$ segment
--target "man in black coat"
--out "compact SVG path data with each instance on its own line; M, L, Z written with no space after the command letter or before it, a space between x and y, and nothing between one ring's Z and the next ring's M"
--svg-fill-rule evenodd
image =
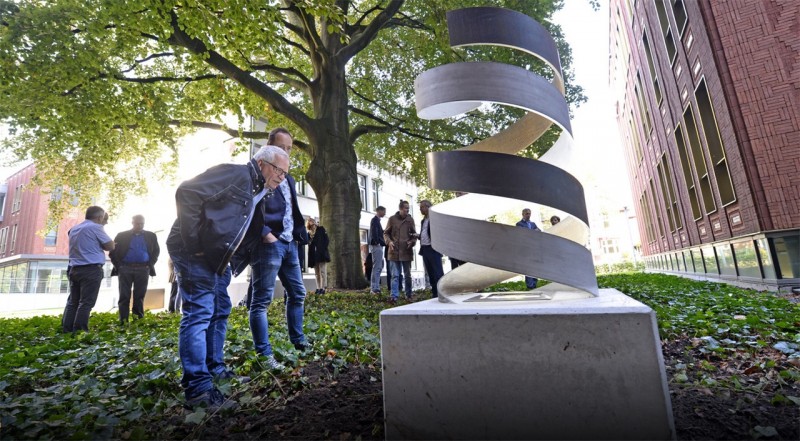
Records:
M119 300L118 304L120 321L122 325L127 323L131 310L131 291L133 291L133 301L132 312L138 318L142 318L144 314L144 301L150 276L156 276L154 266L159 256L160 250L155 232L144 231L145 218L141 215L137 215L132 218L133 229L119 233L114 239L115 249L109 254L113 265L112 275L119 275Z

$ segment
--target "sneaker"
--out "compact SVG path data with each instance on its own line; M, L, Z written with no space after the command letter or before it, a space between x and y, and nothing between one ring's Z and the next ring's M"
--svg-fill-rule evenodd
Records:
M237 380L241 384L245 384L251 382L251 377L245 376L236 375L233 371L228 369L217 375L213 377L215 381L220 381Z
M383 294L379 291L371 291L372 294L380 296L381 295Z
M271 354L267 356L261 357L261 361L263 366L271 370L278 371L282 371L286 369L285 365L279 362L275 359L274 355Z
M397 303L397 298L389 298L387 301L389 304L394 305Z
M187 399L186 402L187 407L193 410L198 407L204 407L208 411L212 413L221 410L235 410L240 406L235 401L227 399L218 389L213 388L195 397Z

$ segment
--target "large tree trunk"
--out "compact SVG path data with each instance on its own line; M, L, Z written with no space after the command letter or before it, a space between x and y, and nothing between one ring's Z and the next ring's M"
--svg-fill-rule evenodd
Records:
M314 127L308 135L313 158L306 176L318 199L321 222L329 233L331 262L328 268L329 286L347 289L361 289L367 287L361 258L359 225L361 212L360 193L357 176L357 157L349 139L349 128L344 66L329 66L318 79L320 87L313 89L323 91L324 95L312 95L316 119Z

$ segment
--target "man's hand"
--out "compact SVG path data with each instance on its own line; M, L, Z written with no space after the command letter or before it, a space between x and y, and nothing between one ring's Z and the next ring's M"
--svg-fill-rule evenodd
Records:
M274 235L271 232L266 235L262 237L263 244L264 243L274 243L278 241L279 239Z
M393 241L388 243L389 249L391 251L395 251L393 250L397 247L395 247L395 243Z

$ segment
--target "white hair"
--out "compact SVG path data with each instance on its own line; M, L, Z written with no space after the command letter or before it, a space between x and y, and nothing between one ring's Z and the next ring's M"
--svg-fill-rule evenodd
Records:
M288 162L289 156L282 148L272 145L265 145L260 148L253 156L253 160L261 160L269 162L275 162L276 157L279 156L285 157Z

